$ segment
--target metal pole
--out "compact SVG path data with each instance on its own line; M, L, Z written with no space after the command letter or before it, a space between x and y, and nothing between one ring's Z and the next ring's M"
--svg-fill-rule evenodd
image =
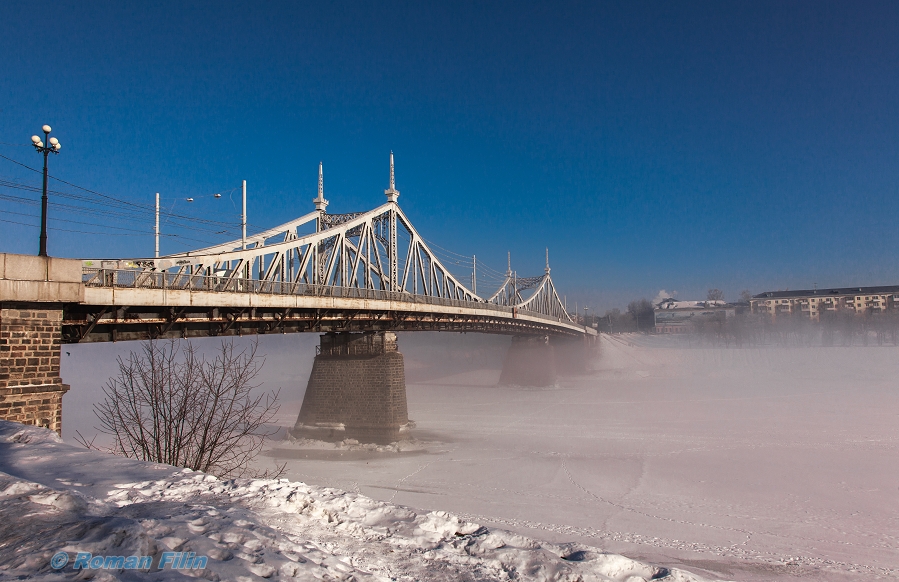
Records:
M41 223L41 229L39 245L39 256L48 256L47 249L47 227L48 197L47 193L48 187L48 159L49 149L44 149L43 154L44 158L43 173L43 189L42 200ZM45 131L45 148L49 147L49 134Z
M477 290L476 269L476 255L473 255L473 273L472 277L473 287L473 293L477 295Z
M242 229L242 249L245 250L246 248L246 236L247 214L246 184L246 180L242 180L242 224L241 222Z
M246 251L246 218L247 214L246 207L246 180L242 180L242 213L241 217L242 237L242 249ZM243 278L248 279L250 278L250 264L245 259L241 259L244 261Z
M159 239L160 235L159 219L160 205L160 201L159 194L157 191L155 198L155 257L158 258L160 251L160 243Z

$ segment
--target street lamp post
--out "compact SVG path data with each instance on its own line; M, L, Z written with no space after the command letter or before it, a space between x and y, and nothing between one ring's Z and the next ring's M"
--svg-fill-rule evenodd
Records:
M41 128L45 135L46 144L36 135L32 136L32 141L33 145L38 152L43 154L44 159L43 172L43 188L41 218L41 228L39 250L39 256L48 256L47 249L47 222L48 200L47 190L48 186L48 157L49 153L58 154L61 146L56 137L50 138L49 135L51 128L49 125L45 125Z

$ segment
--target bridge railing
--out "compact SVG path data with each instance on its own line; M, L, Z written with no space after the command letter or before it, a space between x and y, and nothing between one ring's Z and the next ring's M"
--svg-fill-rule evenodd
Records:
M288 295L395 301L420 304L450 306L514 314L516 308L478 301L466 301L382 290L285 282L211 276L200 274L193 275L131 269L109 269L84 267L82 282L88 287L134 289L161 289L195 291ZM560 323L561 319L528 310L516 310L522 313L551 322Z

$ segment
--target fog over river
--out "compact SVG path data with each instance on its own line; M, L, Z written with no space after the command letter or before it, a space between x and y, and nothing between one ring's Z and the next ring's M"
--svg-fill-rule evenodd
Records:
M794 577L829 581L886 579L899 576L899 386L899 349L892 347L792 347L714 348L690 346L670 337L604 336L592 375L560 379L556 386L540 389L496 386L508 337L425 333L399 335L399 346L406 359L409 416L416 422L412 442L384 450L354 444L339 446L290 439L271 442L258 464L267 467L287 462L286 478L332 487L415 508L445 510L470 520L556 542L579 542L652 563L678 567L712 578L768 580ZM116 370L111 354L128 350L122 346L64 346L63 379L74 387L65 399L64 437L69 440L76 429L91 433L90 405L100 396L99 384ZM296 421L318 336L263 337L260 351L268 355L263 374L266 389L282 387L278 423L287 429Z

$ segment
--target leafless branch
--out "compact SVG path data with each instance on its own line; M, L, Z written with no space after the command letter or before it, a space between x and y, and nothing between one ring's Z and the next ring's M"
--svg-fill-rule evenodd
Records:
M255 393L259 385L254 383L265 360L258 354L258 341L239 350L232 341L223 341L213 357L207 359L189 342L173 340L166 343L146 342L140 352L118 359L119 374L109 379L104 389L105 400L94 407L100 423L100 431L113 437L113 451L124 456L190 468L228 478L247 475L252 461L262 449L265 439L275 433L265 427L278 412L278 391ZM78 441L87 446L93 446L83 438ZM284 474L282 466L277 474Z

